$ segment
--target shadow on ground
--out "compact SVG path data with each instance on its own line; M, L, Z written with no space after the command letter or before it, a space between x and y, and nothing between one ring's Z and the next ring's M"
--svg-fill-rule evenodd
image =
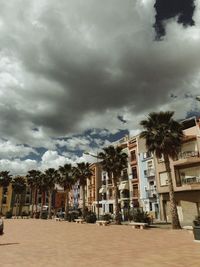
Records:
M0 242L0 246L14 245L21 244L19 243L3 243L1 244Z

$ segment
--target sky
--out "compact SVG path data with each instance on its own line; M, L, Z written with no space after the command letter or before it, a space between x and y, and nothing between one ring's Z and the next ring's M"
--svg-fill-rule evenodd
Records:
M127 134L131 136L139 133L140 129L139 123L150 111L175 110L175 119L182 119L190 115L200 113L200 103L194 99L199 94L200 82L200 0L156 0L109 0L105 1L93 0L62 0L58 1L50 0L14 0L8 1L0 0L0 157L0 170L8 170L14 174L24 174L31 169L39 169L44 170L50 167L56 168L66 163L73 163L92 159L82 153L88 151L96 153L101 149Z

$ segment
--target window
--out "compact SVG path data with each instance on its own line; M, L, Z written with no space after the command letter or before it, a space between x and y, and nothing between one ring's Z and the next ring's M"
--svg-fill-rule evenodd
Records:
M160 182L160 186L164 186L168 185L168 177L167 172L164 172L159 174Z
M147 164L147 168L150 169L153 167L153 162L152 161L148 161Z
M151 157L151 153L150 152L146 152L144 153L143 154L143 159L145 159Z
M26 195L25 204L30 204L30 198L31 197L27 196Z
M138 185L133 185L133 197L138 197L139 193L138 195Z
M111 189L109 189L109 197L112 197L113 193L113 190Z
M109 213L111 213L112 215L113 211L113 204L109 204Z
M132 177L133 179L137 179L137 169L138 168L134 167L132 169Z
M127 169L124 169L123 172L121 181L122 180L125 181L123 180L128 180L128 176Z
M131 161L136 161L136 152L137 151L133 150L129 153L131 153Z

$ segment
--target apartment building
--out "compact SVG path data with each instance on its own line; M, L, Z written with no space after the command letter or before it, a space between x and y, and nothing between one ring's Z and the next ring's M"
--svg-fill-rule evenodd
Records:
M182 122L184 127L184 137L182 143L181 152L176 160L171 160L170 163L176 202L180 221L182 225L191 225L196 215L200 215L200 134L199 121L194 118L191 118ZM157 184L157 190L159 194L160 201L161 215L161 219L167 221L171 221L170 214L169 204L168 183L167 174L164 163L163 158L155 161L156 162Z
M139 168L138 164L139 160L138 155L138 136L137 136L130 138L128 141L128 156L129 161L128 165L129 175L129 179L130 197L130 206L136 208L140 206L140 199L139 180Z
M154 219L160 219L159 197L157 191L156 178L155 163L155 159L151 153L147 152L146 146L145 144L145 140L138 137L138 152L139 165L138 163L139 169L139 175L140 201L144 211L148 212Z
M90 179L87 179L86 192L86 205L88 208L90 210L96 213L98 217L101 211L102 207L100 204L100 194L99 192L101 188L101 167L100 163L97 162L90 165L90 169L92 172L93 173Z

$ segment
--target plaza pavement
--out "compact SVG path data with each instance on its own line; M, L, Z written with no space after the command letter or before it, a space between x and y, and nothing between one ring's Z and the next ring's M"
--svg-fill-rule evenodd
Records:
M113 225L105 227L89 224L79 224L49 220L23 219L12 219L4 221L5 225L5 234L0 237L0 267L53 267L61 266L70 267L81 267L85 266L90 267L110 267L114 266L127 267L161 267L200 267L200 243L193 242L193 234L186 230L152 229L146 230L132 229L131 226L117 226Z

